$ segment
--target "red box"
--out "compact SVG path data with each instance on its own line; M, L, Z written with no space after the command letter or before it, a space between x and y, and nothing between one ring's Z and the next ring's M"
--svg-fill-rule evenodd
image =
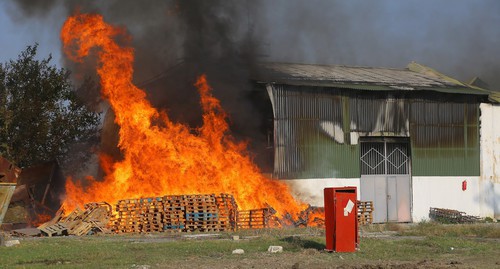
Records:
M354 252L359 243L357 213L357 191L356 187L343 187L339 188L324 188L324 195L325 220L326 240L326 251L345 252Z

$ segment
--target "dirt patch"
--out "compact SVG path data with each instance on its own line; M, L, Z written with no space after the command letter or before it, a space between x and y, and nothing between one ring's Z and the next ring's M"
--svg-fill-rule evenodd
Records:
M355 264L339 262L337 261L329 261L329 259L324 257L321 259L311 257L311 255L319 255L320 253L316 251L308 252L299 253L292 255L285 255L275 256L263 255L259 258L246 258L239 260L230 261L226 260L222 263L216 263L212 260L201 261L195 260L190 260L185 263L174 264L176 268L219 268L238 269L257 268L310 269L330 268L341 269L424 269L428 268L432 269L449 268L471 268L471 266L455 260L445 261L425 260L413 262L382 262L378 261L372 262L364 262ZM158 265L153 267L166 268L171 268L173 264L165 265Z

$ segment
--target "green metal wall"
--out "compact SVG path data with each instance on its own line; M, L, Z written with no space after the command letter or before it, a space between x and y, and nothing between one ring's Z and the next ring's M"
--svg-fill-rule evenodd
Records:
M299 170L286 173L286 178L354 178L359 177L359 145L343 145L334 143L327 137L321 137L313 144L308 144L297 148L298 151L303 151L304 157Z
M427 100L413 100L411 106L410 127L410 134L412 154L412 174L415 176L479 176L480 172L479 143L479 108L478 103L454 102L434 102Z
M412 176L479 176L479 102L474 98L457 95L425 93L426 99L421 99L422 93L357 91L342 89L273 85L270 95L273 103L274 121L274 145L275 149L274 166L274 176L278 178L360 178L359 141L350 141L356 137L373 136L410 137Z
M273 175L278 178L350 178L359 177L359 146L346 143L350 138L349 125L343 124L349 122L348 106L344 105L350 101L343 96L333 94L320 88L286 88L282 86L278 86L273 89L272 95L274 115L274 146L275 154Z

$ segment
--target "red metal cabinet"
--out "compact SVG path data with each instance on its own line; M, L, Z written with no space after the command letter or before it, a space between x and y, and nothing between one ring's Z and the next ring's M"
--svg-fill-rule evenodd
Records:
M326 241L326 251L345 252L354 252L359 242L358 233L357 210L357 191L356 187L344 187L340 188L324 188L324 195L325 219Z

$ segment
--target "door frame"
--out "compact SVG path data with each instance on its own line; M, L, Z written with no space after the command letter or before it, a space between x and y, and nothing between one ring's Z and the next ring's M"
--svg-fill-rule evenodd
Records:
M395 222L412 222L413 200L411 165L411 145L409 137L386 137L379 136L375 137L360 137L360 194L361 200L372 200L374 203L374 223ZM363 162L368 165L363 159L364 156L362 143L383 143L383 169L384 173L363 174ZM394 151L388 154L388 144L392 143L405 144L406 148L406 152L402 152L407 158L403 163L407 161L406 174L392 174L387 172L391 169L387 168L389 162L388 158ZM408 213L405 207L401 213L399 206L402 203L398 194L402 194L401 186L405 189L408 183ZM395 193L396 196L394 202L389 201L395 198L390 195ZM384 195L377 195L380 191L384 191ZM383 202L386 206L376 206ZM390 205L393 210L390 212ZM397 183L402 183L399 187ZM365 154L372 150L370 149ZM396 213L396 218L393 217Z

